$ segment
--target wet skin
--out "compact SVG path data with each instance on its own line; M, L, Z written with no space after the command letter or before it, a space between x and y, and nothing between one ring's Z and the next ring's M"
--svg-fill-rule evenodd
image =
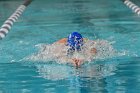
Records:
M81 67L79 66L85 61L83 59L77 58L72 58L71 61L72 64L77 67ZM54 43L61 44L65 44L66 46L67 42L67 38L63 38ZM91 48L90 51L91 54L96 54L97 52L96 48ZM85 38L84 40L86 40Z

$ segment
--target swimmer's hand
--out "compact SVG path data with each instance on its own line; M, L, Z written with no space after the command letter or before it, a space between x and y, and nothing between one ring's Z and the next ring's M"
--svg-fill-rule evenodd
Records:
M73 63L75 67L80 67L80 66L83 62L83 60L81 59L73 58L72 60L72 64Z
M91 48L90 53L94 54L98 53L97 52L96 48Z

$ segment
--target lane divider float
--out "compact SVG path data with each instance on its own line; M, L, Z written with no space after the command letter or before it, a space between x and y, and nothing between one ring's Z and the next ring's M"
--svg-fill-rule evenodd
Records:
M25 0L25 2L17 8L15 12L7 19L1 27L0 30L0 39L2 39L8 34L10 30L13 25L14 21L15 23L21 15L29 4L33 1L31 0Z
M140 15L140 7L135 4L129 0L124 0L124 4L130 8L131 10L132 8L132 11L139 15Z

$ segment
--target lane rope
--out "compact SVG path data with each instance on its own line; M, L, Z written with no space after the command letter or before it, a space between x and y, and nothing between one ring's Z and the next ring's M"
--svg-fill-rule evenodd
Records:
M135 4L129 0L125 0L124 3L124 4L130 8L131 10L132 8L132 11L139 15L140 15L140 7Z
M25 0L25 2L17 8L15 12L7 19L1 27L0 30L0 39L3 39L5 36L6 38L6 36L9 32L15 21L16 22L18 19L22 14L26 8L32 1L33 0Z

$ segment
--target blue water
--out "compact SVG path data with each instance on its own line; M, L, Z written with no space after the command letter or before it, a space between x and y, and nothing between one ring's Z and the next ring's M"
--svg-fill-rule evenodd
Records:
M35 0L31 4L13 27L9 34L4 39L0 41L0 93L139 93L140 89L140 37L140 17L134 13L119 0ZM44 63L40 62L36 63L26 60L27 61L21 60L24 58L38 51L35 45L40 44L50 44L60 39L69 36L67 35L74 31L78 31L86 38L93 39L102 39L107 40L114 43L112 45L116 50L121 52L123 55L105 59L101 60L95 60L88 64L84 64L78 69L70 65L60 64L53 62ZM1 25L22 2L23 1L9 0L4 1L0 1L0 23ZM137 3L140 1L136 0L134 1Z

